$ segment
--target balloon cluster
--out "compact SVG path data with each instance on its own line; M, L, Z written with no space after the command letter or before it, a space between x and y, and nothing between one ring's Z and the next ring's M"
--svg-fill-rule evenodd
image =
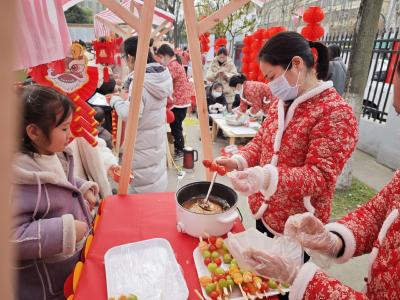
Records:
M286 30L286 28L282 26L275 26L267 29L259 28L252 34L245 36L243 40L244 46L242 50L243 55L242 58L242 66L241 71L246 75L249 80L255 81L266 82L266 81L259 67L258 55L262 47L266 41L275 35Z
M303 19L305 23L308 23L302 28L301 33L307 40L312 41L316 41L320 39L324 34L324 29L321 25L320 23L324 18L324 13L320 6L309 6L308 9L304 11L303 15Z
M219 37L221 38L217 38L214 43L214 52L217 53L220 48L224 47L226 48L227 43L227 39L224 37Z

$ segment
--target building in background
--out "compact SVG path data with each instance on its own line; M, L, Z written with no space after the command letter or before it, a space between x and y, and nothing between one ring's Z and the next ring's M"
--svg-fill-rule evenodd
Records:
M356 21L361 0L269 0L259 12L259 25L265 27L283 25L292 30L296 30L304 24L298 18L307 7L314 5L322 7L325 13L325 18L322 25L325 27L326 31L331 33L335 32L352 31ZM379 25L380 30L398 27L400 24L400 0L384 0Z
M93 15L97 14L99 12L104 10L105 8L103 4L102 4L97 0L83 0L82 2L78 4L78 6L88 8L93 12Z

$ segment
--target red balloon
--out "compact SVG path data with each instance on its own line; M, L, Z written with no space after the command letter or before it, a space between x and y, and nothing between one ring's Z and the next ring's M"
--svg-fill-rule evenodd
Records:
M171 110L167 109L166 111L166 115L167 123L171 124L172 123L174 122L175 118L174 114Z
M247 63L243 63L241 67L241 71L244 73L248 73L249 71L249 64Z
M324 28L318 23L316 24L308 24L304 27L302 28L301 33L307 40L312 41L316 41L321 38L324 34Z
M319 23L324 19L324 13L320 6L311 6L306 10L305 10L303 14L303 18L304 22L312 24Z

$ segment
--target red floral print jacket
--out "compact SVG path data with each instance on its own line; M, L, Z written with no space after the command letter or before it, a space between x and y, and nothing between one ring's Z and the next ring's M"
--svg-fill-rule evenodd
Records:
M336 279L329 278L312 263L306 263L300 270L292 286L290 299L305 299L309 300L316 299L372 299L381 300L400 299L400 171L397 171L392 180L382 191L363 206L350 213L339 222L326 225L328 229L340 235L343 239L345 244L344 253L341 257L337 258L337 263L342 263L355 256L370 253L369 273L366 282L366 292L356 291L342 284Z
M264 115L266 115L270 106L274 99L274 97L271 92L267 84L261 82L253 81L245 81L243 85L243 92L241 96L240 107L240 111L245 113L249 104L251 106L250 111L250 115L256 115L261 109Z
M173 90L172 101L173 103L172 108L176 107L179 108L189 107L191 104L191 99L193 92L193 86L189 83L183 66L178 63L175 58L166 65L169 71L173 80Z
M315 213L316 217L325 223L329 221L334 190L337 178L353 152L357 141L358 126L351 107L343 99L332 86L332 82L322 82L315 88L298 97L290 106L285 114L285 103L281 100L273 102L263 123L256 136L236 155L232 157L237 160L239 170L255 166L262 166L270 175L270 183L268 188L248 197L248 203L255 219L262 219L264 224L272 233L279 234L283 232L285 222L289 216L308 211Z

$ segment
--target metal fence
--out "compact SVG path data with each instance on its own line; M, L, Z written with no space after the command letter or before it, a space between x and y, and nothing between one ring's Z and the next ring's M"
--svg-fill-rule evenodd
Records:
M382 123L386 122L388 111L388 106L391 105L389 97L395 71L395 67L399 60L400 49L399 28L383 32L377 33L372 52L372 56L369 65L369 74L366 88L364 93L363 110L363 116L378 122ZM323 40L327 45L332 44L337 44L342 48L341 56L345 64L348 65L350 56L352 39L352 34L348 33L337 33L330 35L326 35Z

